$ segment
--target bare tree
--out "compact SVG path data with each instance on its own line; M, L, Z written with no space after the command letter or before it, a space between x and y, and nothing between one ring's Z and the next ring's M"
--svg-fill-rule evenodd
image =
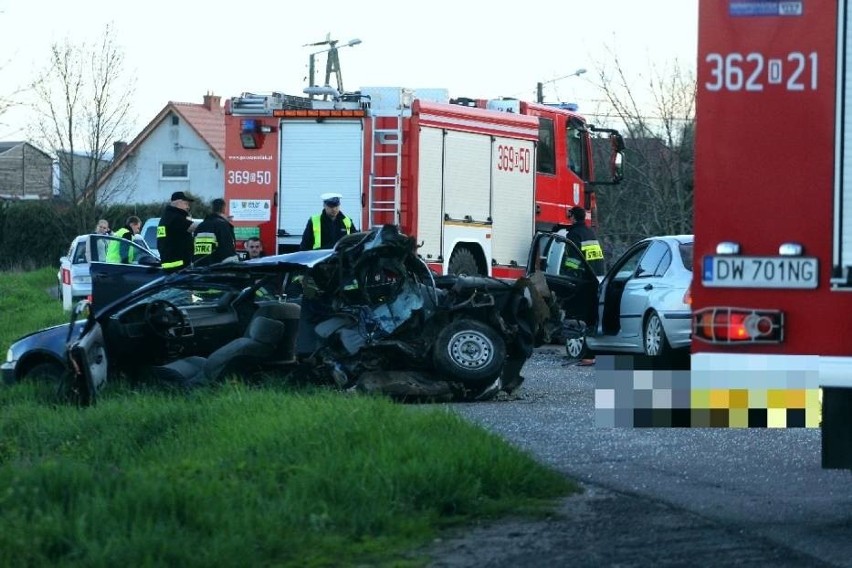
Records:
M98 190L96 183L109 165L109 154L113 149L113 142L126 140L130 132L131 95L134 88L134 80L126 75L124 53L115 40L115 33L112 25L107 25L97 44L75 43L69 40L51 45L49 63L32 84L36 100L34 107L38 117L32 137L56 157L59 177L60 196L68 202L71 213L65 227L61 227L66 238L91 230L96 220L97 208L105 203L109 197Z
M692 232L693 178L693 151L695 116L696 81L694 72L685 70L676 60L664 69L653 67L645 85L638 84L628 76L617 55L611 51L611 64L599 66L597 82L609 108L607 115L621 122L625 135L625 180L618 186L598 189L600 216L600 233L606 241L625 244L646 236L668 234L687 234Z

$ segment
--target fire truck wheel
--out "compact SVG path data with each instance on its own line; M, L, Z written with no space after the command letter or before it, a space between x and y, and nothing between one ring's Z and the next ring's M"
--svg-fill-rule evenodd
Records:
M472 252L465 248L459 248L453 253L448 266L448 273L461 276L474 276L481 275L477 262Z
M470 387L483 386L494 381L500 376L506 356L506 346L498 332L484 323L470 319L459 319L446 326L438 335L434 344L433 361L436 369L440 372L446 374L447 378L459 381Z
M652 357L663 357L667 356L670 349L666 338L661 319L657 313L652 311L648 317L645 324L643 337L645 354Z

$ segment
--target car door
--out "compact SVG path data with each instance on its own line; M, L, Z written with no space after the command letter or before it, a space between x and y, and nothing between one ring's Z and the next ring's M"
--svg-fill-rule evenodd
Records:
M664 278L665 270L671 262L671 254L668 246L664 241L656 240L649 245L641 257L633 274L626 282L622 296L621 305L621 336L625 339L636 340L636 345L641 346L644 316L651 304L651 298L657 291L662 292L666 286Z
M598 280L593 270L575 244L567 238L564 230L554 233L537 233L531 246L527 266L527 276L534 280L543 278L552 294L556 297L558 306L564 313L565 319L579 319L590 325L595 325L598 287Z
M600 324L597 331L598 335L611 336L620 334L622 327L622 301L623 293L628 282L633 277L641 259L650 244L650 241L641 241L630 248L618 259L606 275L601 283L598 298Z
M74 362L74 378L76 389L80 398L78 402L82 405L86 406L94 403L96 399L96 393L106 384L108 373L108 364L106 347L101 326L97 321L90 319L84 332L80 339L69 345L70 356Z
M148 249L128 240L111 236L94 234L89 236L86 254L90 264L89 268L92 284L92 299L93 309L97 312L103 307L163 275L159 261ZM128 247L132 251L129 263L114 263L106 262L106 252L111 242Z

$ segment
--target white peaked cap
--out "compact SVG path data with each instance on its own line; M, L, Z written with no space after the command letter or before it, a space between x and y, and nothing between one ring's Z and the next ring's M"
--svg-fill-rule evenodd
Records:
M338 200L342 198L342 194L338 193L331 192L327 193L324 193L320 196L323 201L334 199L338 199Z

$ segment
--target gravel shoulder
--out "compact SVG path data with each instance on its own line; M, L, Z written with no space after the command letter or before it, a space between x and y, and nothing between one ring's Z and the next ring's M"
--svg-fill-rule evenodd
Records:
M766 471L767 463L741 461L754 445L767 446L767 454L791 451L776 445L780 435L794 447L806 448L799 459L813 462L812 447L816 432L732 432L728 429L706 429L702 432L673 429L604 429L593 426L593 368L572 367L559 349L541 348L524 367L525 383L516 395L493 402L449 405L457 412L525 450L578 482L585 491L560 501L554 514L547 518L508 518L450 530L408 558L426 558L432 568L547 566L689 566L700 565L775 566L852 566L852 558L845 549L825 552L852 535L852 521L843 503L852 503L852 481L847 472L820 472L805 468L808 475L823 475L839 493L831 495L832 507L822 519L812 513L822 506L804 502L796 483L811 484L786 463L768 462L769 467L785 468L794 472ZM807 540L834 523L836 531ZM756 489L769 482L762 477L778 477L777 485ZM788 542L775 527L794 536ZM721 446L718 455L710 455L710 449ZM708 480L698 476L707 469ZM728 475L724 483L712 481Z
M760 538L742 534L736 527L728 527L663 503L585 484L583 493L563 500L554 516L543 520L507 519L488 524L450 531L418 553L430 558L428 566L435 568L550 566L704 566L717 565L794 567L805 566L821 567L831 565Z

